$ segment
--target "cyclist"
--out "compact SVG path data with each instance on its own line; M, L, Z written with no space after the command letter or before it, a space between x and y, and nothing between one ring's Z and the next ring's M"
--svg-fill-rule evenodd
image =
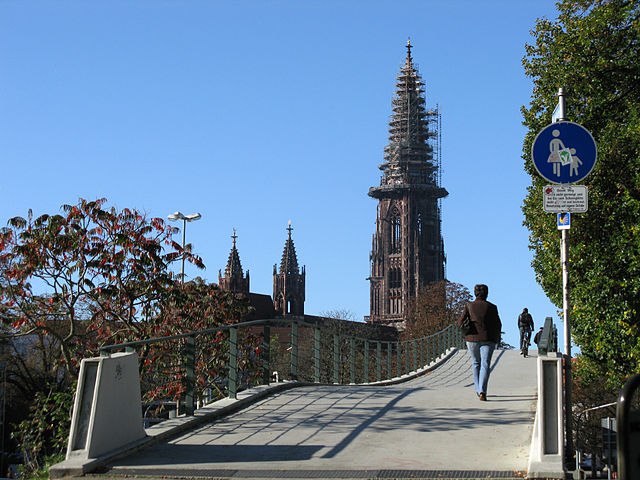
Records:
M522 313L518 317L518 326L520 333L520 341L521 355L527 358L528 352L528 347L530 343L531 334L534 328L534 323L531 315L528 313L528 309L524 308Z

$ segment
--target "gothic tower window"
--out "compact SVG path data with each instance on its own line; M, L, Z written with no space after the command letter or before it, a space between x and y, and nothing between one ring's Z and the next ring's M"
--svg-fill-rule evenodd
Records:
M392 289L400 288L401 286L401 270L398 268L393 268L389 269L389 288Z
M400 216L396 214L391 221L391 241L390 245L391 249L391 253L399 253L401 250L402 242L401 233L401 220Z

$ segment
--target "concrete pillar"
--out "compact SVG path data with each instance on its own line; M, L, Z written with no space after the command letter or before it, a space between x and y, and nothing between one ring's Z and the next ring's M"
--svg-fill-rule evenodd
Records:
M107 357L90 358L82 360L70 431L67 453L67 460L74 458L94 458L146 437L142 422L141 399L137 353L117 353Z
M528 478L564 478L564 425L563 402L563 359L561 354L555 352L547 355L540 355L537 360L538 364L538 400L529 460Z

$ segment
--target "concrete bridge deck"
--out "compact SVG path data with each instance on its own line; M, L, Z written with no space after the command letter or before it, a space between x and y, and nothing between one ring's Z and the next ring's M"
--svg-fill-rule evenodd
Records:
M199 427L168 442L157 445L116 461L106 473L110 476L129 475L234 478L483 478L517 477L526 473L534 419L537 390L536 379L536 351L526 360L516 350L494 352L487 402L481 402L475 394L468 351L458 351L432 372L409 381L391 386L315 386L295 388L269 396L235 413Z

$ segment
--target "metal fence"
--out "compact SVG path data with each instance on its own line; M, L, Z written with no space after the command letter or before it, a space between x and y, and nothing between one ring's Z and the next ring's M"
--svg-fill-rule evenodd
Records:
M141 386L144 402L148 405L176 404L175 414L182 413L193 415L196 407L224 397L237 398L238 391L258 385L288 380L322 384L362 384L382 381L401 376L426 366L452 347L465 348L464 338L458 328L452 325L433 335L408 341L385 341L353 335L339 322L313 323L298 319L266 319L245 322L177 335L101 347L100 351L103 356L119 351L137 351L140 360Z

